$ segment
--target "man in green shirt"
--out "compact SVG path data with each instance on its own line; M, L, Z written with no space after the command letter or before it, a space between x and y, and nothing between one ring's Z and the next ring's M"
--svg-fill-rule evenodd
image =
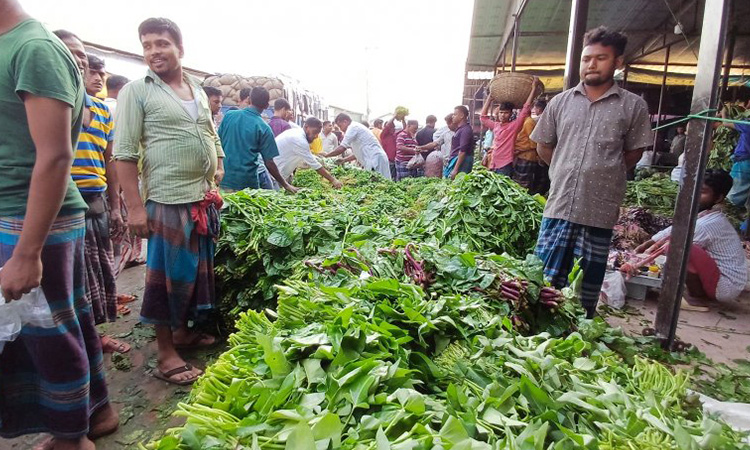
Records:
M294 194L298 190L288 183L281 175L273 159L279 154L272 129L261 117L261 112L268 107L270 95L264 87L254 87L250 93L250 104L245 109L234 111L229 111L224 118L219 129L219 135L226 154L226 174L221 184L222 188L229 191L238 191L247 188L256 189L260 187L258 173L258 154L262 157L268 171L281 187Z
M84 240L86 207L70 175L74 147L81 129L84 94L81 73L85 66L80 59L74 60L67 48L39 22L26 15L15 0L0 0L0 112L0 265L0 288L6 301L14 301L40 286L54 319L54 326L43 328L35 324L25 324L16 340L6 343L0 354L0 437L9 438L32 433L47 432L53 436L42 446L54 449L95 449L92 439L114 432L119 419L110 405L104 376L101 346L85 296Z
M184 52L180 28L169 19L154 18L145 20L138 28L145 61L149 65L148 75L125 85L118 98L114 155L129 214L128 226L137 235L148 240L146 285L140 320L155 325L158 345L158 364L154 376L171 383L185 385L194 382L202 371L186 363L176 349L214 345L216 339L187 328L188 322L214 306L214 239L218 233L218 215L215 210L222 205L215 186L223 176L223 151L211 117L208 100L198 80L183 72L181 61ZM141 163L142 197L138 189L139 163Z

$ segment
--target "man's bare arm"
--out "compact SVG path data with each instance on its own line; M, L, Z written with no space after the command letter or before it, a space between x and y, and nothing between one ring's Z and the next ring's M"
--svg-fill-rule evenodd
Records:
M628 151L625 154L624 158L627 169L629 170L633 169L641 158L645 149L641 148L636 150Z
M138 181L138 171L137 162L126 160L116 161L116 169L118 173L119 182L123 192L128 212L128 228L137 236L143 238L148 238L149 232L147 216L145 208L139 192Z

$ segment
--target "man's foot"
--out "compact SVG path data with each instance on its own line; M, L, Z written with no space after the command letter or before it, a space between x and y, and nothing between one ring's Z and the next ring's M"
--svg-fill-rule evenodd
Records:
M115 339L109 336L103 335L101 337L102 353L126 353L131 350L131 346L124 342Z
M125 305L125 304L134 302L136 300L136 296L128 294L117 294L117 304L120 305Z
M94 440L114 433L119 427L119 416L109 404L102 407L93 414L90 420L88 438Z
M116 306L117 309L117 313L120 315L127 315L131 313L131 309L126 306L118 303Z
M173 343L176 349L191 349L206 348L214 346L219 340L214 336L202 333L182 332L179 330L173 332Z
M710 308L704 304L700 302L693 300L689 300L683 297L681 304L681 309L686 311L705 312L709 312Z
M154 373L155 377L172 384L181 385L188 385L193 383L199 376L203 374L203 371L194 367L178 357L173 359L169 359L159 363Z
M35 450L95 450L96 448L92 441L85 437L76 440L62 439L57 439L51 436L33 448Z

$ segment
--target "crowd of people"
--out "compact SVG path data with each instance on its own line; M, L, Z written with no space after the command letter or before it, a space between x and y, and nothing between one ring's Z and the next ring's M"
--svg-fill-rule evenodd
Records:
M169 383L188 386L204 372L184 361L182 350L214 345L218 339L188 326L214 307L214 249L220 226L221 192L266 188L298 192L292 178L298 169L314 169L336 189L342 185L321 163L321 158L355 163L388 179L441 175L450 179L473 169L476 141L467 107L457 106L438 129L436 116L429 116L423 129L399 107L389 121L376 120L371 128L339 113L333 123L308 116L299 126L286 99L275 100L271 119L262 117L270 105L269 91L261 87L241 90L239 107L221 114L221 91L204 87L182 69L183 41L179 27L168 19L152 18L140 23L137 33L149 71L135 81L105 74L105 62L88 54L76 34L61 30L51 33L38 21L26 15L15 0L0 0L0 64L10 69L0 73L0 184L0 285L4 298L13 302L40 285L47 298L57 327L45 330L29 324L0 354L0 436L8 438L30 433L51 433L39 449L94 449L94 440L117 430L119 420L109 401L102 352L128 352L129 344L98 333L96 325L128 313L129 296L117 296L116 278L125 266L142 263L141 239L147 239L145 287L140 320L155 327L158 352L154 376ZM614 69L622 64L625 37L600 27L586 34L581 66L581 84L554 97L547 105L532 92L513 121L514 105L486 103L480 121L493 134L483 163L491 170L513 178L532 192L549 192L536 253L544 261L546 275L555 287L563 288L577 258L584 271L582 301L588 316L593 316L604 275L609 243L624 193L626 170L633 167L652 140L647 106L642 98L615 85ZM725 266L708 247L700 256L700 264L715 260L713 277L698 276L696 283L720 280ZM724 184L708 182L707 206L726 195ZM693 292L727 297L722 284ZM107 99L98 98L106 83Z

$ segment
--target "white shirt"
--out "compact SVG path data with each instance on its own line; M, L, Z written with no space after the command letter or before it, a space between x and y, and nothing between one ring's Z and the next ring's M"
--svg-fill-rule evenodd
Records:
M312 153L304 129L300 127L293 127L283 132L275 138L279 152L279 156L275 157L274 160L283 178L287 180L292 176L295 170L306 166L314 170L320 169L322 166Z
M744 289L748 277L745 253L738 235L734 228L724 214L719 211L713 211L697 219L693 240L693 243L704 249L715 262L720 272L720 276L716 291L716 299L720 301L730 301L736 299ZM653 241L658 241L670 235L673 227L669 227L653 236Z
M391 179L387 156L374 134L368 128L361 124L356 122L351 122L341 143L344 147L351 148L355 157L365 170L374 170L380 173L387 179Z
M455 134L447 125L436 130L433 137L433 142L438 142L440 146L440 152L443 158L444 162L449 162L450 158L452 139Z
M334 132L330 132L327 137L322 131L319 136L322 141L322 148L324 153L328 153L334 150L338 147L339 143L338 139Z
M113 98L109 98L104 99L103 103L108 107L113 117L116 109L117 104L117 100Z
M195 121L197 121L199 116L198 106L197 99L191 100L182 100L181 99L183 106L191 118Z

